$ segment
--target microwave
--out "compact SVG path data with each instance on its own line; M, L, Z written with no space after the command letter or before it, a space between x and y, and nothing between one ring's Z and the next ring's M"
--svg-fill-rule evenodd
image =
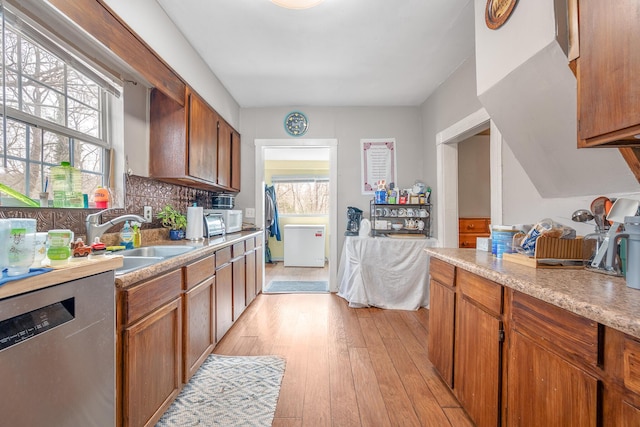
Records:
M205 209L204 211L205 215L210 213L223 215L222 216L224 223L226 234L231 233L238 232L242 230L242 210L224 209Z

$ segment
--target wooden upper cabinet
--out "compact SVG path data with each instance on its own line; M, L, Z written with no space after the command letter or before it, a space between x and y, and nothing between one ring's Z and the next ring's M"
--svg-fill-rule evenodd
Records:
M218 160L217 183L220 187L226 188L230 188L231 184L231 168L232 164L231 153L231 147L232 129L225 121L221 120L218 123Z
M217 175L217 167L218 135L217 131L218 119L216 112L212 109L195 93L188 91L189 110L188 119L188 173L189 175L211 183L216 183Z
M616 147L634 145L638 146L640 141L633 136L640 134L640 87L637 76L640 72L640 29L637 18L640 14L640 3L636 0L617 0L614 7L610 2L598 0L579 0L579 26L580 50L577 64L578 104L578 147L584 147L604 145Z
M239 132L233 131L231 135L231 183L230 188L235 191L240 191L241 183L241 138Z
M150 104L150 151L149 174L153 178L182 185L187 185L214 191L239 191L240 138L238 133L221 118L199 95L187 88L185 95L187 102L183 106L156 88L151 91ZM232 148L232 133L237 139L237 154ZM238 163L237 168L238 177L232 174L234 160ZM237 188L232 186L235 181Z

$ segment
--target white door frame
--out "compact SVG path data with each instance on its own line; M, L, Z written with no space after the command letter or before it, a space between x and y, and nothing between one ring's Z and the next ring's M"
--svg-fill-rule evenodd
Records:
M437 174L437 191L436 195L437 229L439 243L443 247L458 248L458 143L490 127L490 175L491 197L491 224L502 224L502 136L485 109L480 109L440 132L436 136Z
M337 271L337 151L338 139L255 139L255 151L256 183L255 193L256 195L256 225L262 228L265 228L264 219L264 152L266 147L275 148L280 147L284 148L291 147L328 147L330 156L329 187L330 192L329 199L329 288L330 292L337 292L337 283L336 279ZM267 285L263 279L263 289ZM264 269L264 263L262 265Z

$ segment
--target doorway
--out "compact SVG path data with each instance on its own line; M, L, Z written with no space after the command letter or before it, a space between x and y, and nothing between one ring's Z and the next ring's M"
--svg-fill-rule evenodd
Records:
M485 130L490 129L490 182L491 224L502 224L502 136L484 108L482 108L442 131L436 134L437 175L436 212L438 240L441 247L457 248L459 243L459 235L458 220L459 216L458 201L459 194L458 183L458 143Z
M328 184L329 192L328 221L326 235L328 243L327 252L328 266L323 269L329 283L329 291L336 292L337 288L336 278L337 270L337 241L336 237L337 217L337 139L315 139L277 140L255 139L256 191L256 223L261 227L265 227L265 201L264 192L265 184L269 185L273 182L266 182L265 163L268 159L273 158L274 154L293 160L303 158L308 158L309 154L314 152L318 153L323 152L328 153L328 159L329 167L328 172L329 180ZM313 268L303 267L290 270L297 280L313 280L319 273ZM263 289L268 285L268 280L264 280ZM278 271L281 277L282 269L280 265ZM272 274L267 274L264 279L268 279Z

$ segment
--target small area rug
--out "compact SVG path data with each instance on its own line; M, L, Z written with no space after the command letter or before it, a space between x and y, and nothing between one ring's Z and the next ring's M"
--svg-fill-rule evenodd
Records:
M277 356L232 356L210 355L186 385L171 406L157 423L155 427L220 426L231 427L238 426L271 426L274 416L285 366L285 359Z
M269 283L265 291L267 293L300 293L309 292L313 293L324 292L329 292L327 281L276 281L274 280Z

